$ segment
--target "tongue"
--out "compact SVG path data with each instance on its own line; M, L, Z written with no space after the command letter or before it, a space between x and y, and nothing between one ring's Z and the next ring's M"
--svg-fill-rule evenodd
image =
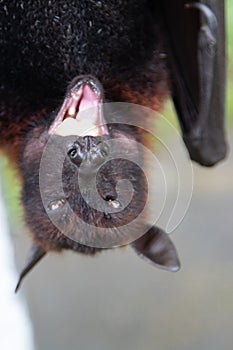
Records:
M97 94L87 85L85 85L82 90L82 95L80 99L78 112L74 118L69 117L64 120L56 130L55 134L62 136L69 136L71 135L84 136L88 135L93 136L99 136L103 135L107 133L106 127L102 125L101 104L102 103ZM71 106L68 111L69 116L73 114L73 104L71 101Z

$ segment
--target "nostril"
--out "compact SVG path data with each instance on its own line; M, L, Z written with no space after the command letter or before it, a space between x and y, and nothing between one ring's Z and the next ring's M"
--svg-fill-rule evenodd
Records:
M72 159L76 158L78 154L77 148L75 147L74 147L70 149L67 154L68 154L68 156Z
M67 151L67 155L72 162L80 168L81 163L84 165L82 171L86 171L95 170L103 164L107 160L108 156L108 146L97 138L89 136L85 136L72 144L69 145Z
M80 165L82 161L84 156L83 152L81 152L81 150L75 145L74 145L68 150L67 154L70 159L76 166L80 166Z

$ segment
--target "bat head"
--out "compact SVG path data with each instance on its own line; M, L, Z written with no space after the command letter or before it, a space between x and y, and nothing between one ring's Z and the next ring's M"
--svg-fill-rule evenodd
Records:
M135 140L139 135L137 128L127 125L106 124L102 111L103 93L98 81L92 77L77 77L69 87L61 107L43 122L38 121L27 135L21 160L21 168L23 181L22 192L22 201L25 213L25 219L34 237L34 244L32 253L26 266L22 272L17 289L24 275L50 250L71 249L82 253L93 254L102 249L126 244L137 240L133 247L136 252L142 257L149 255L146 248L158 245L160 250L149 249L150 259L147 257L146 260L156 261L156 264L172 270L179 265L175 249L165 234L159 235L159 240L154 238L154 232L148 234L153 235L151 239L140 238L144 232L135 233L135 225L122 233L122 228L135 220L144 209L147 198L148 185L146 177L141 167L143 156L140 148ZM174 255L171 264L165 253L168 249ZM162 257L161 263L157 256Z
M141 151L136 142L134 142L137 131L126 125L106 124L102 111L103 93L98 81L92 77L77 77L69 87L61 107L55 113L52 121L48 117L48 122L38 123L27 136L21 160L21 168L23 175L22 203L25 209L25 218L34 235L37 242L43 245L46 250L68 248L66 249L93 251L95 248L80 248L80 242L86 244L81 238L76 236L80 232L89 236L99 228L108 228L108 234L117 235L118 228L129 223L136 218L144 208L147 190L147 182L143 171L140 167ZM131 182L126 184L125 180Z

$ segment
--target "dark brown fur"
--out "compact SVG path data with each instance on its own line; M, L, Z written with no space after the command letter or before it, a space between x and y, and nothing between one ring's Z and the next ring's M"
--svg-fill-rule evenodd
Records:
M93 254L97 249L83 246L62 235L50 221L42 204L39 189L39 167L42 153L48 137L48 130L62 102L67 86L74 77L81 74L91 74L98 78L104 89L105 101L130 102L150 107L159 110L168 92L168 75L164 39L161 35L161 27L159 7L155 5L152 12L150 1L142 0L134 1L105 0L100 2L86 1L79 2L73 1L54 0L46 7L38 1L0 1L1 19L1 43L0 52L1 56L0 105L0 146L7 154L20 170L22 181L22 201L25 211L25 219L31 230L34 238L45 250L66 248ZM105 176L104 184L99 182L102 193L106 190L105 184L110 183L110 192L115 190L115 184L119 178L130 178L135 184L136 193L131 205L125 212L107 219L103 215L99 217L82 202L77 188L64 177L64 182L67 186L68 198L75 212L90 218L103 226L119 226L124 220L130 221L137 213L143 205L146 184L140 171L132 165L127 166L122 160L108 165L104 172ZM140 132L135 129L118 127L127 143L127 138L141 138ZM75 173L78 168L69 162L65 166ZM110 133L114 137L116 130L110 126Z

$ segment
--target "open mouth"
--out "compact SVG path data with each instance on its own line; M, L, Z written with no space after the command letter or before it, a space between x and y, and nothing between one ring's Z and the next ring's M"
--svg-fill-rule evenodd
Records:
M84 76L75 79L68 91L66 95L62 106L49 130L49 134L55 134L61 136L69 136L73 135L82 136L102 136L108 134L107 128L104 122L102 107L103 103L103 94L99 82L93 78L88 76Z

